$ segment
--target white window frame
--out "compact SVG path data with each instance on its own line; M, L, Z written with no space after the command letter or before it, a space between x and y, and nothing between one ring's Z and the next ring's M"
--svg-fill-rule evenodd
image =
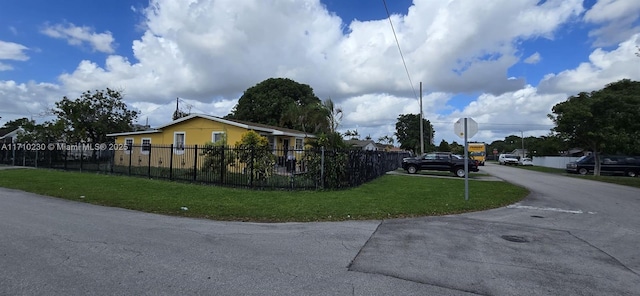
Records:
M304 149L304 139L302 138L295 138L294 143L294 150L299 151L305 150ZM299 142L301 143L298 143Z
M215 140L216 135L220 135L221 137L218 141L221 141L223 138L225 133L222 131L214 131L213 130L212 135L211 141L214 143L218 142Z
M126 138L125 137L124 142L126 148L125 152L126 154L130 154L133 149L133 146L135 142L134 138ZM130 144L128 143L129 141L131 142Z
M186 132L182 131L177 131L179 132L174 132L174 137L173 141L174 149L174 153L180 155L184 154L186 143ZM181 134L182 136L182 147L179 147L178 143L177 142L177 136Z
M141 154L147 155L150 153L151 147L151 138L142 138L141 141L141 145L140 150ZM148 140L148 146L145 146L145 141ZM148 147L146 151L145 148L145 147Z
M268 139L269 145L271 149L272 153L276 154L277 148L277 144L276 146L277 140L278 139L274 136L269 136Z

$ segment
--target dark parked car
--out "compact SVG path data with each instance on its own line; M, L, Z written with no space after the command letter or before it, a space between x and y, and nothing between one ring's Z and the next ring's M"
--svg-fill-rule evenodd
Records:
M442 152L431 152L433 153L428 153L421 156L403 159L402 167L409 173L412 174L416 173L421 170L448 171L459 177L465 177L464 163L464 159L450 153ZM479 170L476 162L472 159L468 159L468 168L470 172L478 172Z
M623 174L632 177L638 176L640 173L640 156L600 155L601 172L607 174ZM584 175L594 171L595 166L594 155L588 155L580 158L574 162L571 162L566 165L566 171L572 173L577 173Z

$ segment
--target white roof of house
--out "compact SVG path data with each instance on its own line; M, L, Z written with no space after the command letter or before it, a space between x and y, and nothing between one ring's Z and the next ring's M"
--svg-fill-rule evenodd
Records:
M15 137L20 131L24 132L24 129L22 127L18 127L18 128L5 134L1 136L0 135L0 139L11 138Z

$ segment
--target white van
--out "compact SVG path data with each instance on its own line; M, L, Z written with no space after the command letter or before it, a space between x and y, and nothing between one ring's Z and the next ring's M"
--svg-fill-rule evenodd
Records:
M518 165L519 163L520 156L509 154L501 154L499 157L499 164L504 165Z

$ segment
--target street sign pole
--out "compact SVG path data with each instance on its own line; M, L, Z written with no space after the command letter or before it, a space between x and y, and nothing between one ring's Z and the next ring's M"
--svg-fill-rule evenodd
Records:
M464 117L464 158L465 164L464 162L465 178L465 201L468 201L469 197L468 178L469 174L468 161L468 143L467 145L468 137L468 118Z
M468 162L469 158L468 154L468 138L473 136L477 133L478 129L478 124L471 118L464 117L466 118L460 118L454 125L454 132L460 137L464 139L464 156L463 158L465 162L464 166L465 174L465 200L468 200L469 193L468 184L469 167Z

